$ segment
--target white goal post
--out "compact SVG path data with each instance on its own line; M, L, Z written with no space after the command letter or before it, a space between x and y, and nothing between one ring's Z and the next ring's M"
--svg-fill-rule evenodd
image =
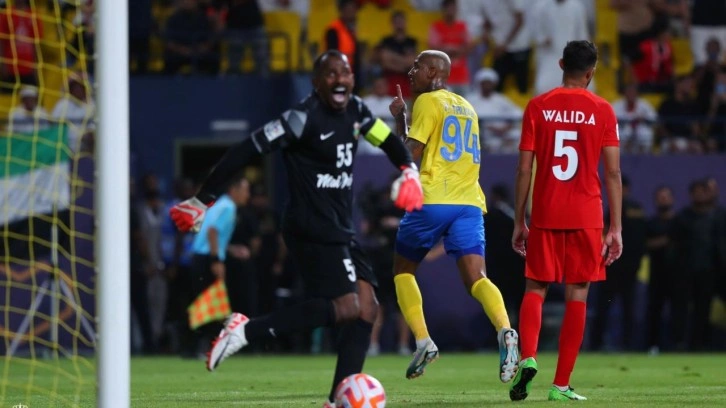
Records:
M96 353L97 358L98 406L103 408L130 407L130 297L129 266L129 85L128 40L128 0L97 1L96 75L98 110L98 122L96 140L96 166L97 170L95 198L96 220L97 292L97 313L98 335Z

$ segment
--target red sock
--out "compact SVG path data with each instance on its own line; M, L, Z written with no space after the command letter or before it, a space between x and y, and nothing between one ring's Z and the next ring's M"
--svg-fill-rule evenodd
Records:
M586 320L586 303L579 301L567 301L566 308L560 333L559 344L559 351L557 368L554 380L554 385L561 386L568 386L570 382L570 376L574 368L575 363L583 340Z
M521 354L521 359L525 359L531 357L536 357L537 350L542 318L542 306L545 298L534 292L525 292L520 309L519 324L519 331Z

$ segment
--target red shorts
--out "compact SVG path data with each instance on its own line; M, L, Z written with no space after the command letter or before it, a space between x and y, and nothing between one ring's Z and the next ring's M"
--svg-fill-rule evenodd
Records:
M606 279L604 259L601 253L603 242L602 229L555 230L531 227L527 243L527 248L525 276L530 279L543 282L572 283L579 283L601 281Z

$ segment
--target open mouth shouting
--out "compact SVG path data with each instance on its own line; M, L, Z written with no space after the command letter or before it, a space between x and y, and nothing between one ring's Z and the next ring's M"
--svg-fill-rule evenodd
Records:
M333 102L338 105L346 104L348 97L348 89L344 86L340 85L336 86L332 89L331 96Z

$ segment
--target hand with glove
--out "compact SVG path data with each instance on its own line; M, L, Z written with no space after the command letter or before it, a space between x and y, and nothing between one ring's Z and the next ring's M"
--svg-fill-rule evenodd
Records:
M208 207L195 197L192 198L179 203L174 206L170 209L170 215L174 223L181 232L188 232L186 231L198 232L201 226L206 211L212 204L211 202Z
M423 204L423 192L418 171L415 164L411 163L410 165L402 167L402 173L393 183L391 191L391 199L397 207L403 209L408 212L421 209Z

